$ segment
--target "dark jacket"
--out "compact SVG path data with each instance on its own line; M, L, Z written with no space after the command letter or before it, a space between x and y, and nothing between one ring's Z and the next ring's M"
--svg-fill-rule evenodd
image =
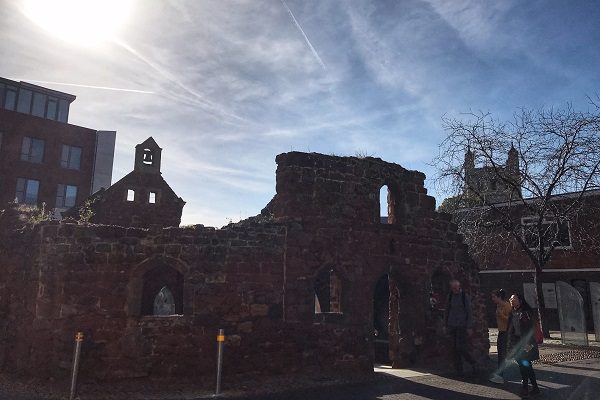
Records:
M507 332L508 348L507 357L511 357L517 360L523 360L533 361L539 359L539 349L535 339L535 325L537 321L532 310L527 310L519 309L512 312L509 318L509 323Z
M471 302L470 297L462 291L457 294L450 293L447 304L445 317L446 323L446 327L451 328L471 328L472 322Z

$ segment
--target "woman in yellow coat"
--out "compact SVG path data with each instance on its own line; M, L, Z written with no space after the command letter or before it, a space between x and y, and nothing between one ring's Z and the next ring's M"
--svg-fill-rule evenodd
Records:
M497 343L498 363L498 367L496 371L490 379L491 382L498 383L504 383L504 377L503 375L505 367L505 362L507 342L508 342L507 335L508 324L509 318L512 312L512 308L510 304L507 300L506 292L502 289L497 289L492 291L491 296L492 301L496 304L496 319L498 331Z

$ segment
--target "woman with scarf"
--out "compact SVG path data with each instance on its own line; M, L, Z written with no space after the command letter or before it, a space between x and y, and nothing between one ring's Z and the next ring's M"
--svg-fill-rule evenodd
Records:
M536 380L532 362L539 359L539 350L535 338L535 328L537 321L531 308L524 299L522 295L514 294L508 299L512 307L512 312L509 319L509 325L507 333L509 344L509 354L513 356L518 365L522 379L522 389L521 394L522 398L527 398L531 395L536 395L540 393ZM529 392L528 384L531 383L532 388Z

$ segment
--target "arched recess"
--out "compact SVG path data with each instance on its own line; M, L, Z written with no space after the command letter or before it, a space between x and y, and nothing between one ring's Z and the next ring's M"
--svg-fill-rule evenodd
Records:
M389 353L389 326L390 304L389 278L387 273L379 278L375 285L373 296L373 325L375 361L378 363L388 364L390 360Z
M391 363L394 368L403 368L418 362L422 348L426 308L424 302L424 293L425 281L423 276L408 269L406 264L389 266L389 273L380 276L377 282L373 285L374 291L373 301L374 309L374 326L376 326L376 319L379 326L384 325L385 334L379 333L374 339L376 362L387 364ZM387 315L384 310L386 299L388 303ZM379 306L379 311L374 308ZM387 324L384 323L387 316Z
M184 279L188 268L178 260L170 257L158 256L146 260L134 268L130 277L127 306L129 316L160 315L180 315L185 314L184 303Z
M429 296L430 302L430 307L432 311L437 312L444 313L449 293L449 283L453 276L448 271L438 268L431 276L431 283Z
M314 281L314 310L315 314L342 314L344 306L343 302L344 286L343 281L338 271L332 267L325 267L318 272Z

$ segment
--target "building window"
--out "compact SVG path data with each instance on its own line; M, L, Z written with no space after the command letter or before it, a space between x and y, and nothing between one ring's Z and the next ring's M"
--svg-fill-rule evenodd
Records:
M69 109L69 103L65 100L61 99L60 101L59 99L59 105L57 117L57 120L61 122L67 122Z
M46 118L52 120L56 120L57 118L58 102L58 98L48 97L48 99L46 111Z
M64 168L79 170L80 169L80 165L82 148L76 146L64 145L62 147L61 162L61 166Z
M45 142L41 139L37 139L29 137L24 137L23 139L21 153L21 160L37 163L41 163L43 159L44 151L44 146Z
M41 93L34 92L33 95L33 103L31 113L32 115L40 117L44 117L45 116L45 112L47 96Z
M20 112L29 114L31 111L32 94L33 94L31 90L24 89L20 89L19 91L17 107L17 111Z
M4 108L8 110L15 110L16 106L17 92L17 88L12 86L6 86L5 89L3 98L4 102Z
M36 205L37 203L39 188L39 181L31 179L21 178L17 178L16 197L17 203L22 203L32 205Z
M315 306L314 308L315 314L331 313L342 314L342 309L341 303L342 301L342 282L341 280L333 268L324 268L317 276L315 283Z
M149 192L149 196L148 201L150 204L155 204L156 202L156 192L151 192L153 191Z
M57 190L56 203L56 208L68 208L72 207L76 204L77 192L77 186L61 184L58 184Z
M570 235L570 229L568 221L558 221L553 218L543 219L541 236L544 248L549 248L552 246L557 249L571 249L572 245ZM528 248L533 250L538 247L539 238L537 228L537 218L533 217L523 217L522 219L523 235Z
M135 191L131 189L128 189L127 191L127 195L126 200L132 202L135 200Z

